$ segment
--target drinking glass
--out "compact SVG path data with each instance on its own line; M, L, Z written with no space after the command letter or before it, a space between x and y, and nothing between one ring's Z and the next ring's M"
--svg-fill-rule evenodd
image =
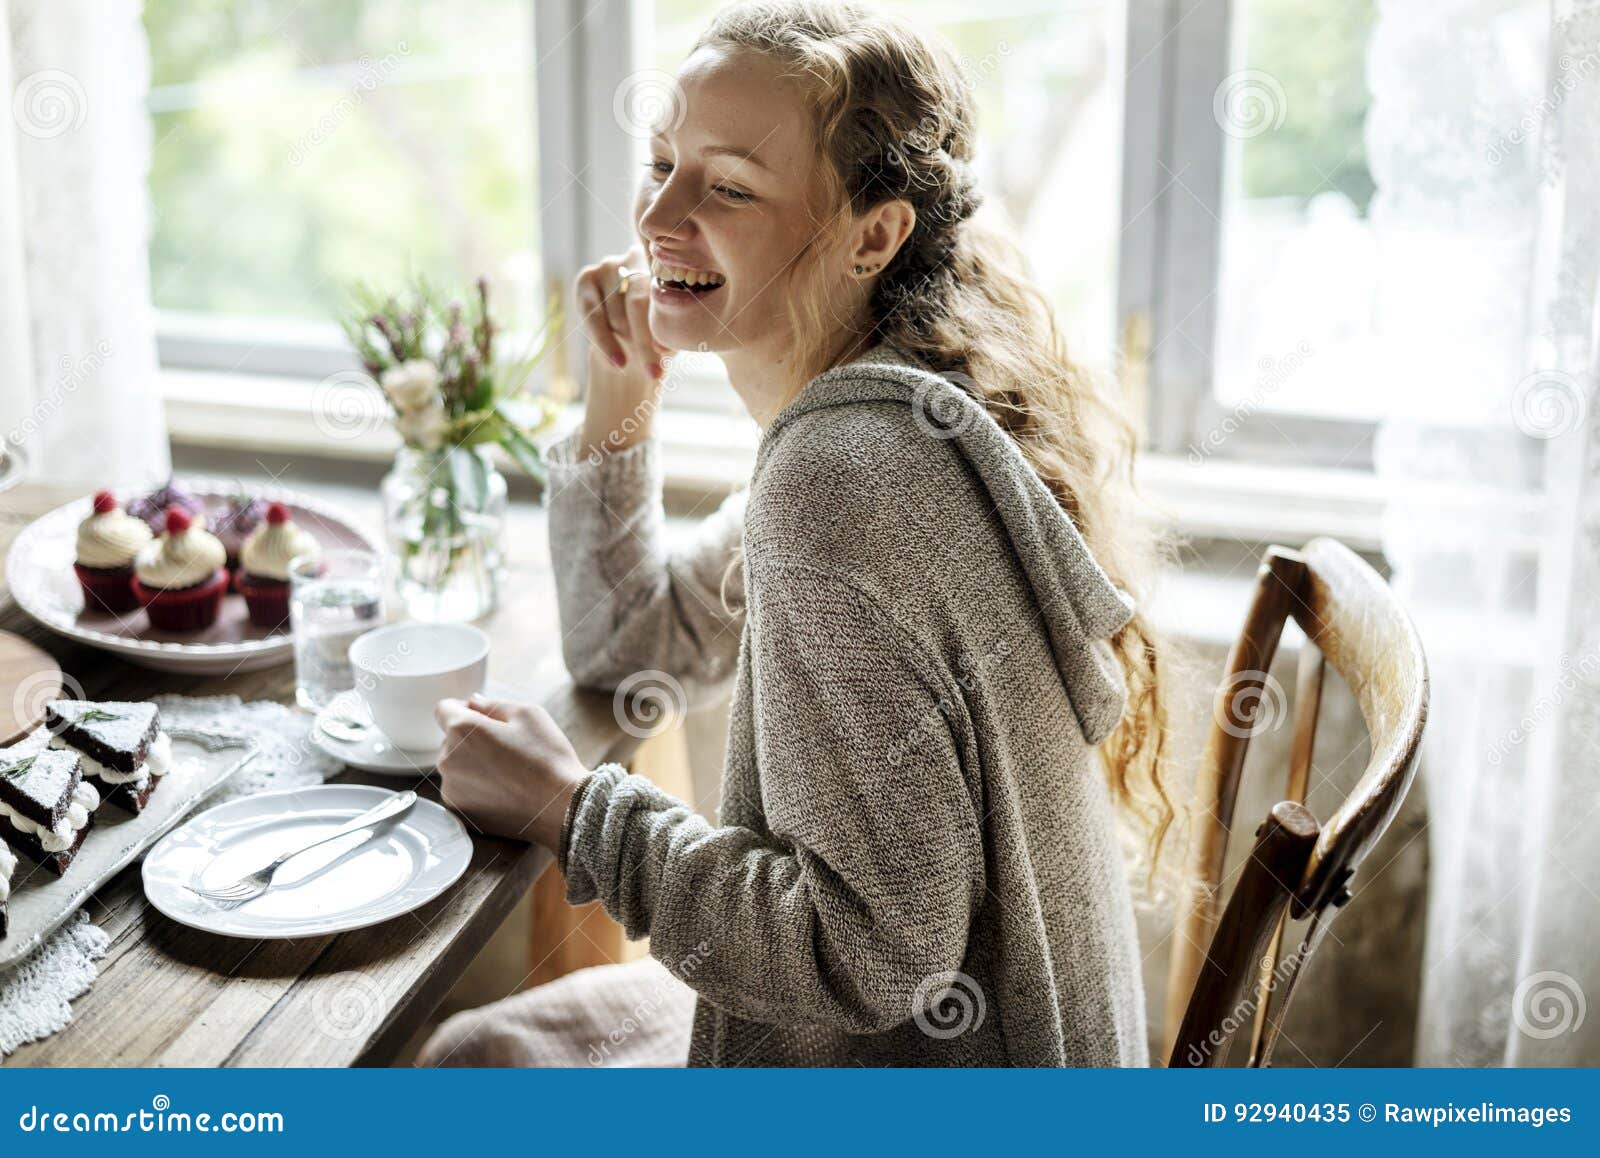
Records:
M357 549L341 549L324 552L320 558L297 557L290 563L290 612L296 675L296 702L313 713L326 707L338 694L355 688L355 674L349 659L349 646L359 635L385 622L383 558L376 552Z

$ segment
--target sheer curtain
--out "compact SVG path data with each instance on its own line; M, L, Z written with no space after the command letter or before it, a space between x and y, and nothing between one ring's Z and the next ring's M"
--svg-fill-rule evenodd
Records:
M1429 810L1430 891L1417 1062L1424 1065L1600 1065L1600 948L1600 765L1600 414L1595 406L1597 269L1600 245L1600 2L1510 0L1383 0L1368 62L1373 98L1366 143L1379 192L1372 207L1381 265L1377 319L1393 411L1379 429L1377 465L1393 493L1383 545L1429 651L1433 699L1421 775Z
M159 395L148 266L150 126L144 103L149 81L148 53L138 0L0 0L0 282L0 434L30 461L31 477L83 488L142 484L165 476L170 462Z

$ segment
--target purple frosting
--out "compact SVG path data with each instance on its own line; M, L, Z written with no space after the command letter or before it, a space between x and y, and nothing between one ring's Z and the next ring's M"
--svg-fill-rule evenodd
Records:
M211 505L207 511L208 529L221 540L230 558L237 558L244 540L264 518L267 505L261 498L240 494L234 497L218 501Z
M127 513L146 522L155 535L163 534L165 513L169 506L176 506L191 514L204 514L202 501L170 479L165 485L145 496L130 501L126 507Z

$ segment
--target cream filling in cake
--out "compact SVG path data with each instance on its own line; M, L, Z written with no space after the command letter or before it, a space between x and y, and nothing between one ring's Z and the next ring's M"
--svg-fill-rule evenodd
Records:
M146 761L130 772L110 768L73 747L59 736L52 737L49 744L51 748L78 752L84 776L93 776L110 785L134 783L141 789L151 776L160 777L167 773L171 765L171 737L164 731L158 731L157 735L148 748Z
M81 781L74 792L65 816L54 828L47 828L19 814L0 800L0 815L6 818L13 827L24 834L37 837L44 852L53 853L65 851L74 845L80 832L88 823L91 815L101 804L99 793L92 784Z
M17 864L15 856L4 842L0 842L0 903L6 902L10 896L11 879Z

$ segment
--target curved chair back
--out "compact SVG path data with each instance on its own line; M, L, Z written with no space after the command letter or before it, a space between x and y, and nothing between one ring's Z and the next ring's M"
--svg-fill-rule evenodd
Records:
M1167 997L1166 1043L1170 1066L1222 1065L1236 1027L1253 1012L1251 1065L1267 1065L1302 968L1325 933L1335 911L1351 898L1350 880L1399 810L1412 781L1429 701L1426 663L1416 629L1388 586L1372 568L1337 541L1319 537L1299 551L1271 546L1264 557L1243 631L1230 653L1196 785L1190 876L1177 913ZM1285 798L1268 812L1224 910L1220 905L1222 875L1242 767L1270 666L1286 620L1292 616L1307 636L1297 672L1292 743ZM1320 823L1305 806L1324 671L1330 665L1354 694L1368 731L1371 756L1356 785L1340 806ZM1280 970L1279 958L1286 921L1310 919L1304 939Z

